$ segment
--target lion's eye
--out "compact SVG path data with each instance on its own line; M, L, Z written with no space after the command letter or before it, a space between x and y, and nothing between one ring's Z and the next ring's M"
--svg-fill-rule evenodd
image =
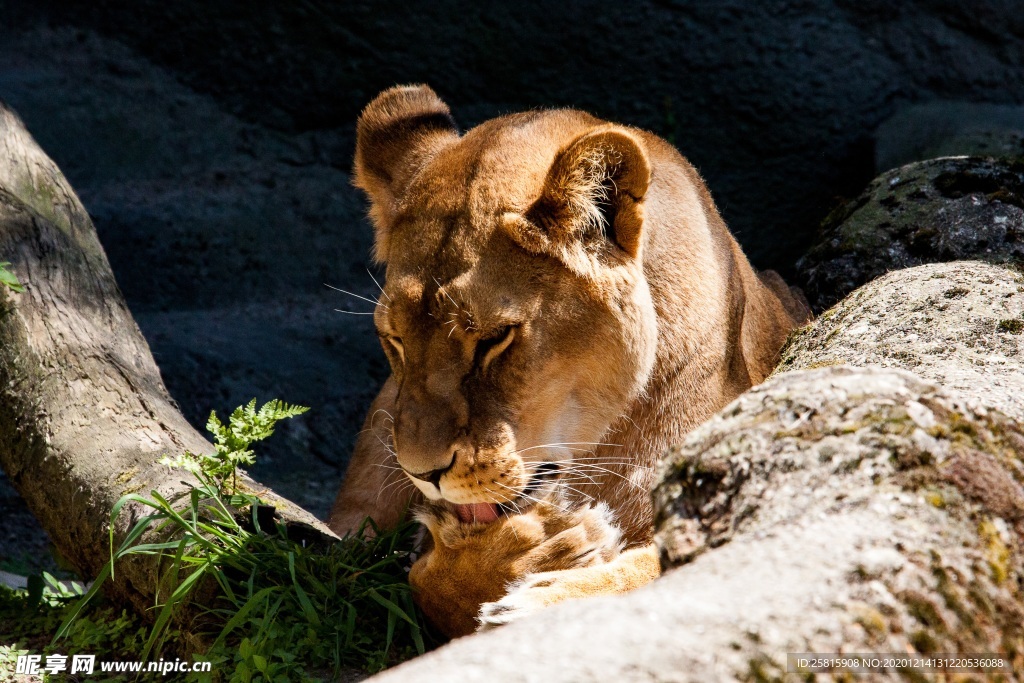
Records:
M477 364L482 369L486 368L490 363L509 347L515 337L517 326L513 325L509 325L498 329L480 340L477 345L476 352Z
M385 343L390 345L394 349L403 365L405 364L404 347L400 337L390 336L381 336Z

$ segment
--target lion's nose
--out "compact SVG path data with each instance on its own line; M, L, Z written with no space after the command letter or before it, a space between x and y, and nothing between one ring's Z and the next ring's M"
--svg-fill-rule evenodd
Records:
M409 470L405 470L407 474L417 479L431 483L436 487L440 488L440 480L444 473L451 469L454 464L455 456L453 451L450 462L443 467L422 473L416 473Z

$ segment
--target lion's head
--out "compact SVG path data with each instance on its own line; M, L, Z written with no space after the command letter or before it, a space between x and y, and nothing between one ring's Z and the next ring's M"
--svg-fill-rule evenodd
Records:
M368 194L376 232L375 256L386 268L386 280L373 318L398 388L391 432L397 462L428 500L447 501L463 521L491 521L542 496L576 452L589 451L643 389L656 357L657 321L641 259L644 243L644 200L652 173L641 135L632 129L609 124L577 111L532 112L494 119L461 136L446 106L430 88L421 86L391 88L370 103L359 118L354 182Z

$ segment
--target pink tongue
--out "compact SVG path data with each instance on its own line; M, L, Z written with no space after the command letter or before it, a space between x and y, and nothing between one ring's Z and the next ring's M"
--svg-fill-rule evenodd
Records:
M498 505L491 503L477 503L473 504L459 504L455 505L456 512L461 522L466 523L476 522L479 523L489 523L498 519Z

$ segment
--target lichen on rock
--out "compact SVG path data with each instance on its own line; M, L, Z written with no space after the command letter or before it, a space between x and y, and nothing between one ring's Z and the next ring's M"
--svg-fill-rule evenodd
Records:
M889 273L862 287L793 336L783 351L777 372L842 364L902 368L973 399L976 404L997 408L1016 419L1024 421L1024 339L1015 323L1024 323L1024 276L1016 270L977 262L957 262L926 265Z
M751 585L770 576L771 593L752 588L760 610L772 615L757 625L758 643L742 647L763 672L784 673L786 661L772 652L1000 652L1016 658L1017 671L1024 671L1024 435L1019 424L992 410L973 407L955 395L902 371L841 367L782 374L747 393L670 452L654 496L663 564L694 575L707 572L709 563L721 565L723 555L742 556L758 570L740 564L732 570L747 575ZM798 619L792 617L791 600L806 606Z

